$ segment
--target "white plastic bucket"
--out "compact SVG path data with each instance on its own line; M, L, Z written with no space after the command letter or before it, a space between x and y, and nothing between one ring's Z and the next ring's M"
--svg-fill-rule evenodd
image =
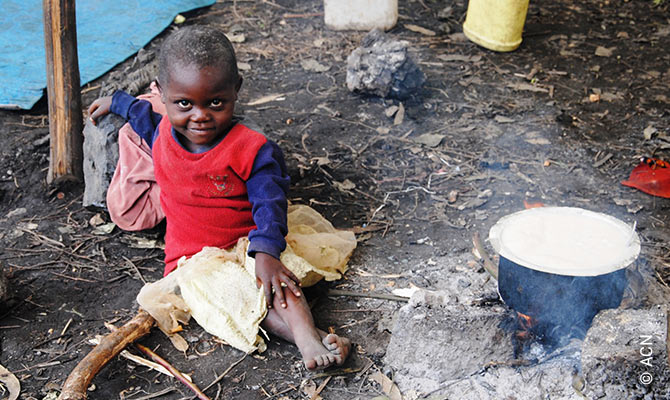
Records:
M387 30L391 29L396 24L398 16L398 0L324 0L324 18L326 26L335 30L370 30L376 28Z

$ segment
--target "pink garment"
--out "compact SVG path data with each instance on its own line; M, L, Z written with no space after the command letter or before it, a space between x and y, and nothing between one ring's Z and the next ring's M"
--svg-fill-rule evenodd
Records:
M154 227L163 220L165 216L160 206L160 190L155 180L151 150L147 144L132 128L128 122L119 131L118 141L119 149L119 160L107 192L106 201L110 216L113 222L122 229L130 231L137 231ZM153 82L151 86L152 93L137 97L151 102L154 111L164 115L166 114L165 105L161 101L156 87Z

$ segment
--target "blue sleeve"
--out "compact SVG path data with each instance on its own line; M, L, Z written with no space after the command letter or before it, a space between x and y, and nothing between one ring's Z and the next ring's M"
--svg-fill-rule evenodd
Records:
M290 181L281 150L276 143L268 140L261 148L256 156L250 177L247 181L247 189L249 201L252 205L252 215L257 228L251 231L248 236L250 241L247 254L254 256L256 252L266 253L278 259L281 253L286 247L285 237L287 233L287 194Z
M110 111L120 116L130 123L134 131L142 138L146 141L151 149L157 132L157 128L163 116L161 114L154 112L150 102L138 99L122 91L116 91L113 95Z

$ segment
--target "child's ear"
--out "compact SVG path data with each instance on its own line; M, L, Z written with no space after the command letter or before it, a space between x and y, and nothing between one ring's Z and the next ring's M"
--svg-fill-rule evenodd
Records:
M236 92L240 92L239 91L241 87L243 82L243 78L240 76L235 88Z
M166 103L165 94L163 90L162 86L159 80L157 78L156 81L156 86L160 95L161 101L164 105Z

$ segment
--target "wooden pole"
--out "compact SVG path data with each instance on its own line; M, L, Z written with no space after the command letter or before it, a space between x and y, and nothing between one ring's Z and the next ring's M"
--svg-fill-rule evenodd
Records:
M81 181L83 177L83 168L82 164L83 156L83 125L77 49L75 6L75 0L43 0L43 6L47 75L47 88L50 136L50 163L47 179L48 183L58 183L64 180L72 180Z

